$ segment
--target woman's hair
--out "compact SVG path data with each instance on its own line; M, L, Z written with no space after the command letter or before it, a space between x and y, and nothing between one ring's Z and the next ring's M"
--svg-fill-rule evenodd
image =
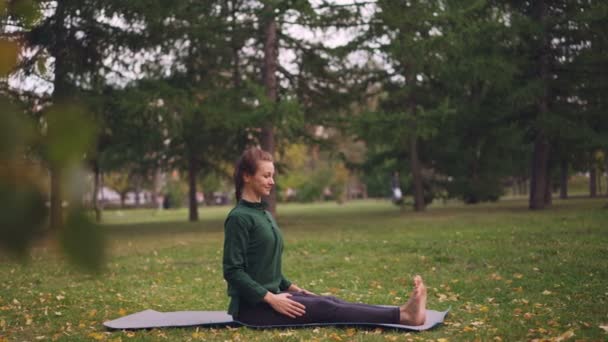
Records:
M274 162L271 154L259 148L254 147L246 149L236 163L235 168L234 175L234 179L236 200L238 201L241 199L242 191L244 185L243 174L253 175L257 172L258 162L261 161L267 161Z

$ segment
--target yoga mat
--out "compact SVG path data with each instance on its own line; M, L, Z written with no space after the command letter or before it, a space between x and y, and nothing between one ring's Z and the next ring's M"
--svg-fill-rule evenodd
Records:
M125 329L129 330L138 329L160 328L173 327L221 327L228 326L235 327L244 326L252 328L264 329L275 328L293 328L327 326L344 326L377 327L413 331L421 331L430 329L442 323L449 310L443 311L427 310L427 315L425 324L420 326L411 326L398 324L370 323L351 323L347 322L335 323L317 323L286 325L260 326L254 326L233 320L232 316L223 311L189 311L167 312L160 312L153 310L146 310L102 323L109 329Z

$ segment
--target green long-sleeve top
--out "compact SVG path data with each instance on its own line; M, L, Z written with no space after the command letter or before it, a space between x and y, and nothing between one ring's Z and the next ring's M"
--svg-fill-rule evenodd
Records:
M278 293L289 288L292 283L283 276L281 268L281 256L283 249L283 239L279 228L271 214L267 211L265 202L256 203L240 200L235 208L231 210L225 222L225 232L223 262L223 273L228 286L227 292L231 299L228 312L235 317L238 315L239 301L244 300L251 304L255 304L262 301L267 292Z

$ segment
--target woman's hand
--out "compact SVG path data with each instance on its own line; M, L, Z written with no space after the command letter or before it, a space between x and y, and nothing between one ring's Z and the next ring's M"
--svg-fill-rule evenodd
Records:
M289 288L286 290L289 292L297 292L302 293L308 295L312 295L316 296L318 295L305 289L303 289L294 284L291 284Z
M292 295L288 293L272 294L274 293L269 292L264 296L264 300L276 311L291 318L299 317L305 314L305 306L300 303L290 299Z

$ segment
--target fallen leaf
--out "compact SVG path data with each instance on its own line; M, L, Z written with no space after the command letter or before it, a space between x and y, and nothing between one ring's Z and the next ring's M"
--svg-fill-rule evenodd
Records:
M128 313L127 312L124 308L120 308L118 312L118 313L120 316L124 316Z
M604 330L604 332L608 333L608 323L600 325L599 324L599 328L603 330Z
M551 295L552 293L552 292L548 290L545 290L541 293L544 295Z
M568 330L561 335L556 338L555 341L558 342L566 340L574 336L575 335L573 331L572 330Z
M106 337L105 336L103 333L97 332L91 332L93 333L89 333L88 336L89 337L93 338L95 340L102 340Z
M342 338L338 335L336 333L331 333L333 334L329 335L329 338L335 341L342 341Z

